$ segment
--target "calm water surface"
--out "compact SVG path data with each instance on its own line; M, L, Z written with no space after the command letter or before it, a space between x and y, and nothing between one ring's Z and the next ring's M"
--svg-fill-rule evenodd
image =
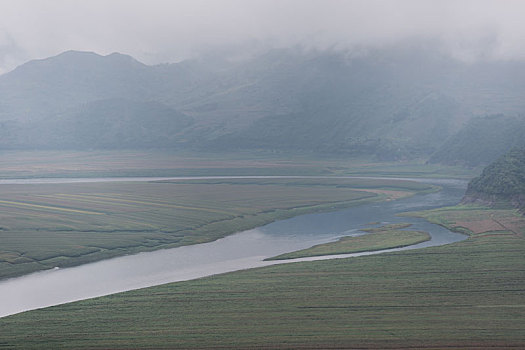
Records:
M308 214L272 223L265 226L235 234L209 243L136 254L69 268L44 271L0 282L0 317L25 311L165 283L188 280L220 273L270 265L283 262L263 262L265 258L335 240L342 236L361 234L360 228L372 227L371 222L391 223L408 222L414 224L411 228L430 232L432 240L408 247L386 250L391 251L413 249L450 243L465 239L465 236L451 232L441 227L416 218L395 217L396 213L456 204L464 193L466 182L459 180L439 180L417 179L416 181L427 182L441 185L444 189L437 193L416 196L391 202L376 203L329 213ZM60 183L60 179L32 179L14 180L0 180L0 184L41 183ZM286 262L318 260L375 254L386 251L372 252L290 260ZM91 179L67 179L61 182L101 182L109 179L95 178ZM141 181L164 180L169 178L123 178L127 181ZM232 177L237 178L273 178L269 177ZM206 179L219 177L200 177Z

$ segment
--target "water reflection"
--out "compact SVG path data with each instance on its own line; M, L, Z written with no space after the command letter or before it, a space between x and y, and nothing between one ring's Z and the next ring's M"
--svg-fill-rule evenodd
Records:
M220 273L274 264L279 262L263 262L265 258L335 240L349 234L361 234L360 228L371 227L370 222L392 223L401 222L413 222L411 229L423 230L431 233L433 239L413 246L391 250L404 250L449 243L461 240L465 237L417 218L396 217L396 213L411 210L418 210L457 203L463 194L466 182L453 180L439 183L443 186L442 192L423 195L419 195L397 201L378 203L327 213L310 214L276 222L256 229L246 231L220 239L214 242L121 257L75 267L41 272L0 282L0 317L23 311L145 287L171 282L187 280ZM372 253L359 253L337 256L342 257L365 255ZM297 259L301 261L327 259L327 257Z

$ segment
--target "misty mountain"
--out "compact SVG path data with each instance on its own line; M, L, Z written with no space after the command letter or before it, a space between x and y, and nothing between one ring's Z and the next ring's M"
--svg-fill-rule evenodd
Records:
M486 117L476 118L472 119L455 134L448 138L440 148L429 159L429 163L440 163L454 165L475 166L490 163L513 148L518 147L525 147L525 116L519 117L515 117L500 115L492 115Z
M101 56L94 53L70 51L48 59L31 61L0 77L0 148L188 148L200 150L217 150L262 149L374 155L390 159L424 157L439 153L468 122L480 116L502 113L513 116L525 110L525 64L518 62L493 62L463 63L431 51L409 48L372 50L355 53L326 51L320 52L291 49L272 50L243 59L229 59L223 56L209 56L173 64L147 66L126 55L116 54Z
M332 53L300 54L288 51L272 52L277 58L267 59L274 64L264 64L262 57L244 65L252 68L244 71L252 71L266 69L260 76L275 78L255 80L248 88L258 92L256 96L271 96L270 92L278 97L268 98L267 102L276 101L273 106L284 105L280 110L258 112L264 115L248 126L220 137L213 141L214 147L228 149L267 148L362 154L374 154L389 158L425 156L437 150L447 138L454 134L471 118L493 112L515 113L525 109L525 104L521 96L525 91L524 65L519 69L510 63L493 63L465 64L442 56L422 53L416 50L386 51L382 50L355 57L349 57ZM246 87L235 91L235 95L242 93L249 95Z
M10 72L0 76L0 120L35 121L44 118L48 118L64 109L100 99L121 98L147 100L154 91L150 90L154 78L150 73L151 68L126 55L118 54L103 56L88 52L67 51L57 56L40 60L34 60L22 65Z
M0 131L0 147L8 149L113 149L156 148L173 148L184 142L184 131L193 124L193 119L157 102L139 102L116 98L96 101L70 108L48 120L21 123L17 124L17 129L13 129L14 123L2 123Z

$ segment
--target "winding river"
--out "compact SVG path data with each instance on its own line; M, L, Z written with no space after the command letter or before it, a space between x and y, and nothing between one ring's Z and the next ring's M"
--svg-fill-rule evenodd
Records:
M466 182L461 180L411 179L415 181L428 182L442 186L442 191L389 202L375 203L333 212L308 214L276 222L254 229L245 231L208 243L125 256L69 268L43 271L16 278L0 281L0 317L34 309L171 282L188 280L215 274L281 263L339 258L373 254L441 245L462 240L466 237L420 219L395 216L399 212L428 209L457 203L465 191ZM371 222L389 223L409 222L414 225L410 228L430 232L432 240L407 247L380 251L279 261L263 261L265 258L335 240L343 236L361 234L360 228L372 227ZM175 178L94 178L90 179L22 179L0 180L0 184L96 182L111 181L147 181L171 179ZM274 177L233 177L238 178L278 178ZM201 177L203 179L232 177Z

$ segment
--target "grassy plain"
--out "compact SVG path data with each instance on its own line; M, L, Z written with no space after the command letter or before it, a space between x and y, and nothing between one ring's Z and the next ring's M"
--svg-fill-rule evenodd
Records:
M392 224L375 228L363 229L360 231L370 232L369 234L357 236L349 236L340 238L338 241L321 244L305 249L283 254L265 260L277 260L292 259L304 257L354 253L368 251L374 251L407 246L430 240L430 235L424 231L400 230L411 226L411 224Z
M445 246L356 258L280 265L214 276L192 281L170 284L33 311L0 319L0 348L13 349L71 348L80 349L113 349L132 348L155 349L180 348L238 348L253 349L292 348L297 349L358 348L407 349L521 349L525 348L525 227L525 219L512 211L502 212L484 208L452 207L419 214L428 216L449 227L457 227L457 221L477 222L485 217L509 220L514 224L512 232L486 231L461 242Z
M123 182L22 185L0 185L0 279L49 268L69 266L136 252L212 241L226 235L266 224L270 222L310 212L331 210L390 198L399 194L405 195L420 191L431 191L433 186L406 181L350 179L244 179L230 180L152 182Z
M65 177L137 176L208 176L231 175L315 175L411 177L447 177L468 178L478 175L482 169L466 169L461 167L429 165L422 161L400 162L382 162L371 158L337 157L304 153L288 153L240 152L227 154L149 151L84 151L80 152L66 151L0 151L0 178Z
M423 218L433 223L441 225L457 232L461 232L470 236L475 237L487 235L491 236L500 235L512 235L523 236L524 232L524 218L516 209L489 209L483 206L469 205L458 205L451 207L446 207L425 211L404 213L405 216L414 216Z

